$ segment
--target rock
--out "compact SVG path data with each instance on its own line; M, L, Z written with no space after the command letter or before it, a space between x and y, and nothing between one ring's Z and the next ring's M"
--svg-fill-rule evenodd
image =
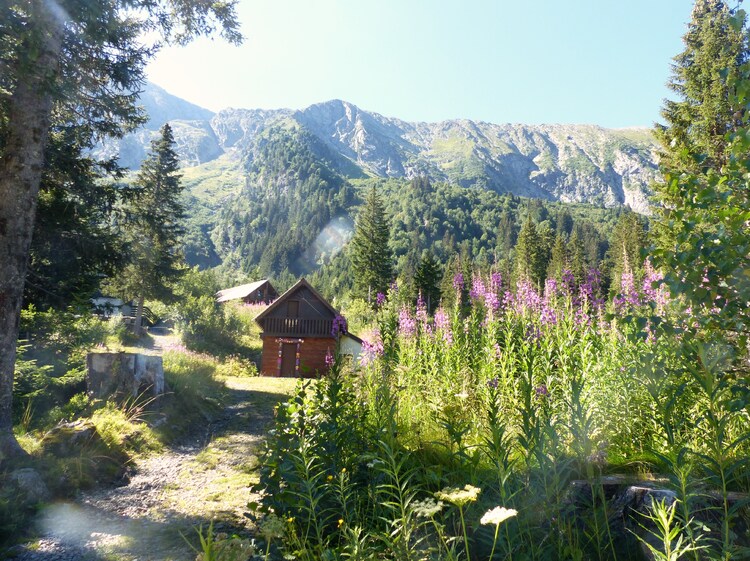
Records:
M83 420L61 424L53 428L44 435L41 443L43 448L49 453L58 457L69 457L80 454L81 449L85 447L95 447L102 442L94 424L89 421Z
M50 500L51 494L45 482L39 473L35 470L31 468L22 468L11 472L8 476L8 483L18 493L20 502L25 505L31 505Z
M88 353L87 358L87 390L91 398L106 399L112 397L124 398L145 395L159 396L164 393L164 378L162 356L145 355L133 353Z

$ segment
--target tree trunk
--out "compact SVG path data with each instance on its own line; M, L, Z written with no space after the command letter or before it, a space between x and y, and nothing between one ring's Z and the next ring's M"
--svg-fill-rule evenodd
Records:
M25 454L13 435L12 412L12 392L20 313L39 188L44 160L44 150L48 135L53 100L51 86L57 75L63 39L64 23L50 13L49 4L41 0L33 0L33 23L19 56L29 58L17 61L16 84L10 99L4 148L0 162L0 463Z
M136 311L134 326L134 334L138 337L142 337L142 322L144 306L144 302L145 298L142 296L138 297Z

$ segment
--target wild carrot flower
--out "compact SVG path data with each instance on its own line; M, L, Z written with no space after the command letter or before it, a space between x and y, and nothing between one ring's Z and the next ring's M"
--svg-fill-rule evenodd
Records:
M426 500L413 502L413 508L416 515L422 518L431 518L441 511L445 504L441 501L436 501L431 498L424 499Z
M493 509L487 511L482 517L480 521L481 525L493 525L497 526L508 519L514 517L519 513L514 509L508 509L504 507L498 506Z
M463 489L455 487L448 487L436 493L435 492L435 497L442 501L445 501L454 505L461 507L471 502L475 502L481 492L481 489L468 484L463 487Z

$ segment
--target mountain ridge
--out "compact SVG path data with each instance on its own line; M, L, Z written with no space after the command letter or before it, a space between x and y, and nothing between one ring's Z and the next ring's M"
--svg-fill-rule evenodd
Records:
M481 188L528 197L567 202L590 203L610 207L624 205L642 213L649 213L650 184L657 176L657 146L648 128L632 127L609 129L596 125L551 124L533 125L505 123L497 124L467 119L446 120L435 122L411 122L365 110L348 101L337 99L317 103L303 109L254 109L228 108L214 113L179 99L156 87L144 89L142 100L147 110L154 111L149 126L122 140L118 146L122 165L137 169L163 117L173 124L178 151L184 168L200 167L233 151L235 160L252 160L254 143L263 132L274 126L298 127L309 132L333 153L336 169L345 177L363 176L405 178L424 176L466 187Z

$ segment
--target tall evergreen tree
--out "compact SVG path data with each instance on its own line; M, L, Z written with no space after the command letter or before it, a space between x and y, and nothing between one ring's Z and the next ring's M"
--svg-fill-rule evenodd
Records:
M565 236L559 228L552 247L550 261L547 270L547 277L552 278L561 279L564 270L569 269L569 261L568 257Z
M749 57L747 32L743 15L734 15L724 0L696 0L687 32L683 38L685 50L675 57L669 87L678 96L677 100L665 100L662 115L667 124L657 126L654 132L662 146L661 165L667 169L694 172L709 168L719 169L727 160L725 135L743 121L747 123L748 116L734 103L730 84L736 83L740 67ZM662 198L673 204L681 202L668 196L665 190L661 190Z
M180 239L184 231L182 224L184 211L180 198L182 187L180 182L179 159L174 149L175 143L171 127L166 123L162 128L160 137L152 142L150 152L143 164L132 187L128 191L127 201L126 234L129 261L118 281L125 296L137 298L136 333L140 335L140 328L145 298L168 300L173 296L172 285L182 274L184 270L180 244Z
M666 124L656 126L654 133L661 146L660 167L664 173L676 176L683 173L703 175L708 169L719 170L727 163L727 133L750 122L750 113L744 110L745 103L737 103L734 88L743 65L750 57L745 17L743 11L733 15L725 0L696 0L688 30L683 38L685 49L675 57L669 86L677 95L677 100L665 100L662 115ZM681 210L692 205L693 192L686 195L674 182L661 181L652 186L660 205L657 209L657 220L654 226L654 237L658 244L665 247L672 246L685 225L680 217ZM699 227L710 230L712 226L705 222Z
M429 314L438 306L440 299L440 282L442 277L439 264L431 252L424 253L418 266L414 278L414 282L417 293L421 295L426 305Z
M393 276L392 254L389 245L389 228L384 205L381 198L373 186L366 199L365 204L357 217L354 235L350 244L350 257L354 282L354 291L357 296L365 298L371 303L378 292L386 293Z
M514 254L514 273L513 278L514 282L518 282L522 280L528 281L537 286L541 286L545 279L547 263L544 244L535 223L529 214L526 219L519 232Z

